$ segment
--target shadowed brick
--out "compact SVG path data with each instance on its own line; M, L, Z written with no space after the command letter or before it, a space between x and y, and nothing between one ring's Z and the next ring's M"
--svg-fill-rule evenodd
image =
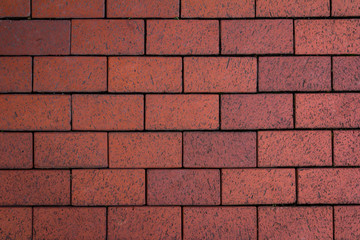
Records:
M32 239L32 208L0 208L0 238L5 240L18 239L28 240Z
M33 138L31 133L0 133L0 168L32 168L33 164L33 151L32 140Z
M360 14L360 2L356 0L332 0L332 15L335 16L351 16L358 17Z
M31 57L2 57L0 60L0 92L32 92L32 63Z
M7 17L26 17L30 15L30 0L2 0L0 3L0 18Z
M360 207L358 206L334 206L334 210L335 218L334 220L335 224L335 239L339 239L343 240L350 239L359 239L360 237Z
M334 134L334 164L338 166L360 166L360 131L356 130L357 131L335 131Z
M334 90L343 91L356 91L360 90L360 57L355 57L349 56L347 57L333 57L333 86Z

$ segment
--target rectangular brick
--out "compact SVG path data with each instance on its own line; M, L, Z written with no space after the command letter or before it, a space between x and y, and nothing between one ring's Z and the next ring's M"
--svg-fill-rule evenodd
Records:
M57 21L46 20L32 21L17 21L5 20L0 22L0 55L62 55L70 53L70 21L61 20Z
M31 57L0 57L0 92L32 92L32 62Z
M11 170L13 171L4 170L0 172L0 182L2 183L0 186L0 205L66 205L70 203L70 172L63 170Z
M333 86L334 90L341 91L356 91L360 90L360 85L359 81L360 77L360 57L354 56L350 56L346 57L333 57Z
M70 96L66 95L0 95L0 129L3 130L57 130L70 130L70 122L71 118L70 105Z
M0 133L0 168L33 168L33 147L32 143L33 141L33 137L31 133L12 133L6 132L8 133Z
M110 163L109 161L110 168L174 168L182 166L182 133L154 133L150 132L146 133L127 133L109 133L109 153Z
M223 54L286 54L293 53L293 24L292 20L283 19L281 20L223 20L221 23L221 48Z
M329 240L333 239L333 224L332 207L328 206L321 207L259 207L258 211L259 217L259 239L329 239Z
M182 92L182 61L180 57L109 57L109 91L112 92Z
M358 17L360 14L360 2L356 0L332 0L332 16L337 16L342 17L351 16Z
M195 58L184 58L184 88L185 92L256 92L257 68L256 58L246 58L224 57L197 57Z
M26 17L30 16L30 0L2 0L0 3L0 18L11 17Z
M201 54L206 55L219 53L219 23L215 20L208 20L204 21L200 20L149 20L147 23L147 54L164 55L180 54L183 55L196 55Z
M1 229L0 234L0 238L3 239L32 239L32 208L21 208L15 207L17 208L0 208L0 223Z
M286 204L295 203L296 198L295 171L294 169L222 169L222 203L225 205L236 205L240 204L244 205L253 204Z
M298 203L303 204L360 204L360 187L359 183L360 179L360 169L356 168L323 168L319 169L298 169Z
M298 166L332 166L332 148L331 131L266 131L264 132L259 132L258 145L258 165L261 167L275 167Z
M109 207L108 226L108 237L110 240L121 239L166 239L181 240L181 207Z
M214 168L247 167L256 167L256 132L184 132L184 166L192 168Z
M240 95L221 95L221 129L276 129L289 128L293 127L293 111L292 94L244 94Z
M295 20L295 44L296 54L360 54L360 38L357 37L355 33L360 31L360 19L323 19L321 20Z
M360 206L334 206L334 210L335 234L335 239L359 239L360 237Z
M44 168L86 168L107 167L107 133L78 133L73 132L69 133L35 133L34 136L35 162L35 167Z
M360 94L353 93L341 94L334 93L330 94L296 94L296 127L303 128L356 128L360 126L360 102L359 100Z
M207 129L217 129L219 126L219 97L216 95L146 95L146 129L159 130L176 130Z
M95 208L61 207L56 207L54 208L34 208L34 239L100 239L105 239L106 235L106 208Z
M144 20L72 20L72 27L71 54L95 54L106 55L110 54L114 55L119 54L124 55L128 55L132 54L137 55L142 55L144 52Z
M219 170L202 169L197 170L187 169L175 169L171 170L148 170L147 191L147 203L150 205L216 205L220 204L220 177Z
M143 130L143 95L72 95L72 107L73 117L72 122L74 130Z
M334 164L337 166L360 166L360 131L356 130L354 131L334 131Z
M183 215L184 219L184 239L256 239L257 233L256 226L257 222L256 215L256 207L185 207Z
M72 170L72 203L75 205L85 205L89 206L96 205L143 205L145 202L145 170L98 170Z
M303 57L259 57L259 90L262 91L331 91L331 57Z

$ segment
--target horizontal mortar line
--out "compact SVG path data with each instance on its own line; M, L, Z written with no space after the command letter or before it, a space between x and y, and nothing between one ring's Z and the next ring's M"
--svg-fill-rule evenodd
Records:
M182 57L187 58L194 57L192 58L199 57L256 57L312 57L343 57L360 56L360 54L303 54L285 53L287 54L279 53L270 53L268 54L200 54L196 55L192 54L147 54L140 54L136 55L132 54L116 54L118 55L111 54L105 55L107 54L65 54L43 55L29 55L25 54L21 55L10 55L8 54L4 55L0 55L0 57L35 57L33 58L42 57L155 57L159 58L172 57L176 58L177 57Z
M261 207L320 207L324 206L322 207L353 206L360 206L360 204L356 204L352 203L347 204L341 203L343 204L254 204L242 205L238 204L234 205L0 205L0 207L8 208L12 207L17 208L28 208L32 207L37 208L64 208L68 207L73 208L85 208L120 207L156 207L200 207L204 208L209 207Z

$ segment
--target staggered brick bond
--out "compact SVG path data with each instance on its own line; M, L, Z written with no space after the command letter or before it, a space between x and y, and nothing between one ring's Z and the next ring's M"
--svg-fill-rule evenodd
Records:
M0 0L0 239L292 239L360 239L360 0L89 0Z

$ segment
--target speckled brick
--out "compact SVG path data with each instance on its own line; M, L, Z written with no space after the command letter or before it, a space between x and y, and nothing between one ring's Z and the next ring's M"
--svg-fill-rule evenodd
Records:
M113 57L109 57L109 91L112 92L182 92L182 61L180 57Z
M256 215L256 207L184 207L184 239L256 239L257 234L256 227L257 222Z
M194 168L207 168L252 167L256 167L256 132L184 132L184 166Z
M354 131L334 131L334 164L337 166L360 166L360 131L356 130Z
M303 57L259 57L259 90L263 91L331 91L331 57Z
M303 204L360 204L360 169L356 168L321 168L313 169L298 169L298 203Z
M263 132L259 132L258 145L258 165L261 167L274 167L297 166L332 166L332 150L331 131L265 131Z
M333 224L332 207L327 206L323 207L259 207L258 211L259 219L259 239L329 239L329 240L333 239Z
M161 239L166 239L181 240L181 207L109 207L108 226L108 237L110 240L121 239L127 239L131 240L142 239L150 240Z
M225 205L235 205L242 204L240 205L259 204L288 204L295 203L296 196L295 185L295 169L222 169L222 203Z
M107 167L107 133L71 133L35 133L34 136L35 162L35 167L40 168L84 168Z
M104 170L94 169L96 170L87 169L85 170L72 170L72 203L75 205L83 205L87 206L98 205L143 205L145 202L145 170Z
M246 58L224 57L198 57L194 58L184 58L184 88L185 92L256 92L257 70L256 58Z
M332 0L332 15L334 16L343 17L347 17L351 16L358 17L360 14L360 2L356 0Z
M18 239L27 240L32 240L32 208L21 208L15 207L17 208L0 208L0 238L6 240Z
M221 129L272 129L293 128L293 109L292 94L244 94L240 95L221 95Z
M333 86L334 90L341 91L356 91L360 90L360 57L346 56L348 57L333 57Z
M30 0L2 0L0 3L0 18L9 17L28 17L30 14Z
M139 130L143 129L143 95L72 95L72 124L74 130Z
M66 205L70 203L70 172L67 170L14 170L10 171L2 170L0 173L0 182L2 183L0 186L0 205Z
M33 148L32 144L33 138L31 133L12 133L9 132L5 133L0 133L0 168L32 168L33 164Z
M359 239L360 237L360 207L358 206L334 206L334 212L335 218L334 216L335 228L335 239L343 240L352 239Z
M0 57L0 92L32 92L32 62L31 57Z
M110 163L109 161L110 168L174 168L182 166L182 133L157 133L153 132L145 133L124 133L109 133L109 153Z
M86 240L105 239L106 235L106 208L88 208L64 207L62 208L56 207L54 208L34 208L34 224L33 229L34 235L34 239L46 239L50 240L63 239L81 239Z
M220 177L219 170L201 169L202 170L180 169L175 169L171 170L148 170L147 177L148 177L147 184L147 203L150 205L216 205L220 204Z
M163 55L164 54L170 55L174 54L189 55L197 55L201 54L206 55L219 53L219 25L218 21L212 20L200 21L202 20L149 20L147 23L147 54Z

